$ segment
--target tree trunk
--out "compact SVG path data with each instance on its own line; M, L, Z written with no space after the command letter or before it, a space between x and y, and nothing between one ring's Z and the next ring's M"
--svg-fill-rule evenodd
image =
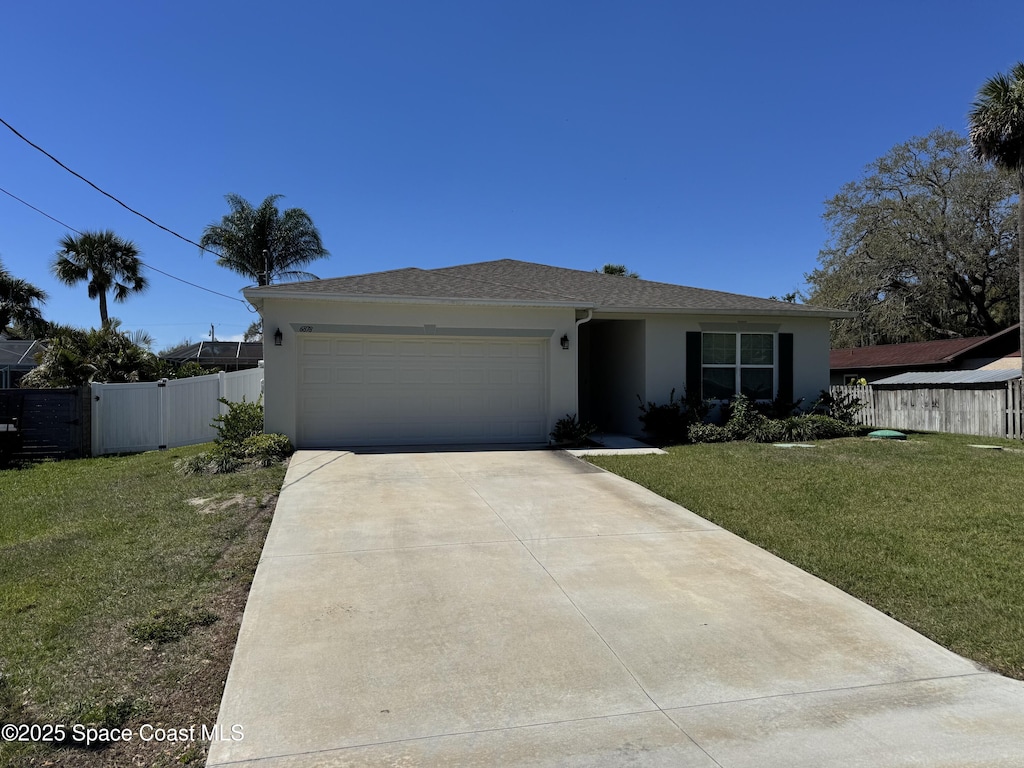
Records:
M1021 373L1024 378L1024 160L1018 164L1018 245L1019 267L1019 338L1021 357Z
M98 296L101 319L101 329L106 327L108 322L108 311L105 291L100 291Z

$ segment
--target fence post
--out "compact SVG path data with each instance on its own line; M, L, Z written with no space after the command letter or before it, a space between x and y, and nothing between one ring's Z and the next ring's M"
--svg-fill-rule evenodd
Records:
M167 436L170 432L170 421L171 417L170 408L170 397L168 396L167 387L168 379L162 378L156 384L158 391L158 406L159 422L158 450L166 450L168 442Z
M102 389L103 385L101 383L91 382L89 387L91 420L91 441L90 452L91 456L98 456L103 455L104 446L102 440L101 428L103 423L102 414Z

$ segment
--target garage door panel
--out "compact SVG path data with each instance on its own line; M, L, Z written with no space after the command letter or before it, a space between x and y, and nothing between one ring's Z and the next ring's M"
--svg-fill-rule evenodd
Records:
M313 385L322 384L330 384L332 375L332 369L327 366L320 367L316 366L304 366L301 370L301 379L303 384Z
M303 338L299 359L298 444L309 447L477 442L540 442L546 440L547 366L547 339L521 339L390 337Z
M332 342L328 342L335 356L350 357L356 357L361 358L364 354L364 348L362 340L336 340Z
M365 383L365 373L364 369L360 367L340 366L333 369L333 383L337 385L360 385Z
M307 357L312 356L319 356L330 357L332 354L331 344L329 340L320 340L304 338L302 345L302 354Z

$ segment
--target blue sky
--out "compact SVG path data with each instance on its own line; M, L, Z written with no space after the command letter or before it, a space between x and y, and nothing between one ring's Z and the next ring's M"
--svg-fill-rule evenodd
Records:
M158 0L6 3L0 34L0 117L74 169L138 210L192 240L228 211L223 195L236 192L256 204L272 192L311 214L333 256L309 268L321 277L512 258L583 269L624 262L644 278L763 296L800 289L827 237L821 218L824 202L891 146L939 126L964 131L967 112L981 82L1024 58L1024 4L949 2L770 3L409 1L267 2L263 0ZM117 206L0 127L0 186L79 230L111 229L137 243L147 264L238 299L245 281L188 245ZM127 329L146 328L163 347L185 338L238 337L254 317L239 300L214 296L150 271L151 290L111 309ZM0 193L0 256L9 270L48 291L47 318L82 325L98 324L98 308L81 287L67 288L50 277L49 264L65 229Z

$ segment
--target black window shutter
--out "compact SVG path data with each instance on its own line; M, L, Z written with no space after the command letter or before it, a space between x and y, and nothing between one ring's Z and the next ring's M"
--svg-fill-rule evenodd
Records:
M685 385L687 395L702 395L702 332L686 332L686 340Z
M793 347L794 341L792 333L778 333L778 396L782 401L792 402L794 398L794 374Z

